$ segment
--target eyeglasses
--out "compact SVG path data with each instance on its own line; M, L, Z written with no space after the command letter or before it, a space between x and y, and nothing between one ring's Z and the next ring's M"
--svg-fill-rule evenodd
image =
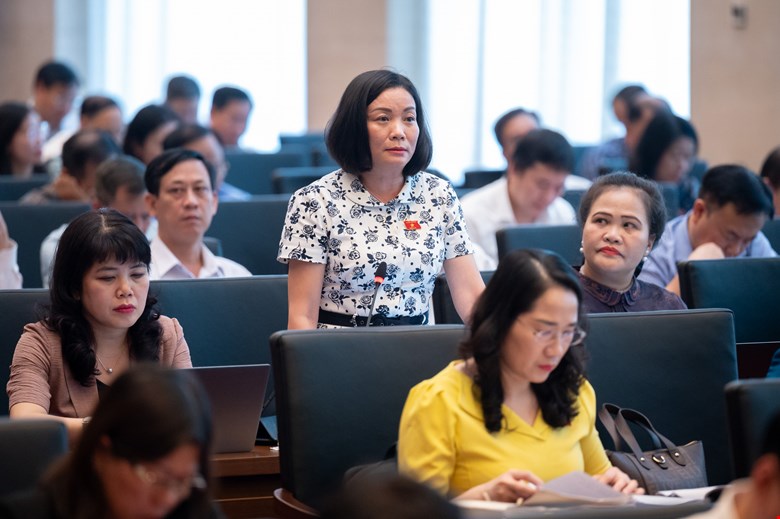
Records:
M134 464L132 466L135 473L146 485L151 486L169 491L180 497L188 495L192 489L203 490L207 489L207 483L203 476L198 473L192 475L184 478L178 478L151 470L142 464Z
M561 331L553 329L534 330L532 333L537 343L547 345L560 337L564 342L570 346L576 346L582 344L587 335L586 331L578 326L572 329L568 329Z

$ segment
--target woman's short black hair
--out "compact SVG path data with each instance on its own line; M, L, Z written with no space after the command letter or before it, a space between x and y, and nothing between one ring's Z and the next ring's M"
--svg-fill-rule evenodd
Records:
M118 378L98 404L91 421L85 428L81 438L71 455L52 473L44 484L50 486L54 492L56 505L62 517L108 517L109 511L95 466L95 454L102 451L133 464L157 461L183 445L196 445L199 450L199 463L198 470L208 483L209 479L212 434L211 411L205 390L189 371L161 367L152 363L144 363L132 367ZM208 489L193 489L192 493L168 517L207 517L211 507Z
M72 221L65 230L59 242L55 256L50 286L51 303L45 321L47 326L60 335L63 358L75 379L85 386L93 385L96 372L96 360L92 329L85 316L81 300L83 281L88 270L96 263L112 259L122 263L129 262L142 262L148 270L151 260L150 246L145 235L133 222L116 210L101 208L81 215ZM158 320L157 299L149 294L144 309L137 322L129 329L130 355L133 360L158 360L162 329Z
M638 143L629 168L639 176L655 180L659 162L667 149L679 139L685 137L691 139L694 144L694 150L698 150L698 135L689 121L664 110L660 110L649 122Z
M777 147L769 153L764 162L760 171L760 177L769 182L773 189L777 189L780 188L780 147Z
M15 135L23 124L25 119L33 110L26 104L17 102L7 102L0 105L0 175L12 174L12 163L10 153L10 147Z
M658 243L664 231L666 222L666 206L662 195L656 183L629 172L614 172L597 178L583 196L580 202L578 214L580 225L584 226L591 211L594 202L605 192L612 189L627 188L636 190L640 195L647 214L650 237L654 240L654 244Z
M415 104L419 134L414 154L403 169L404 176L414 175L429 166L432 155L432 142L427 126L421 99L414 85L407 77L389 70L382 69L364 72L353 79L344 91L336 111L328 123L326 130L326 142L329 153L344 171L355 174L371 170L373 165L368 136L367 119L367 108L375 99L385 91L392 88L404 88L412 97Z
M123 153L138 157L136 153L137 148L142 147L147 138L156 130L163 125L171 121L176 122L180 121L179 117L168 106L151 104L144 107L138 111L127 127L123 147Z
M578 302L578 323L581 328L586 329L586 318L582 305L582 294L579 282L573 269L557 254L545 251L523 249L511 252L500 260L497 269L474 307L469 336L461 345L460 351L463 359L473 358L476 364L475 389L480 400L487 430L495 433L501 429L503 420L501 408L504 398L504 389L501 382L501 353L508 334L518 316L531 310L538 299L551 287L560 287L576 295ZM546 381L540 384L531 384L544 419L551 427L558 428L568 425L577 414L576 403L578 392L584 376L584 347L570 347Z

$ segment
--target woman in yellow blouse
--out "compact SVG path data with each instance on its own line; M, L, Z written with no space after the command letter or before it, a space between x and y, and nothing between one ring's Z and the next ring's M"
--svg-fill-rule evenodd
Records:
M610 465L595 428L596 400L593 388L584 378L584 317L580 285L573 270L558 255L521 249L505 257L475 307L470 336L461 347L462 361L455 361L434 377L421 383L411 390L402 415L399 436L399 465L403 472L451 497L512 502L532 495L542 482L576 470L583 471L624 493L644 492L625 473Z

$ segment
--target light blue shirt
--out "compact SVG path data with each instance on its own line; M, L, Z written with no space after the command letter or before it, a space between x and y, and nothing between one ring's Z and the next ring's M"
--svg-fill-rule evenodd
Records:
M667 223L662 237L645 262L638 279L664 287L677 275L677 263L688 259L693 250L688 231L688 220L690 212L675 218ZM777 255L765 235L760 231L753 240L738 257L753 257L757 258L766 257L773 257Z

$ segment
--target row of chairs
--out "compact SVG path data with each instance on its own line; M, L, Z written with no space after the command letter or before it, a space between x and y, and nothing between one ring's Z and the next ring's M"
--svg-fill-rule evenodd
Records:
M681 296L690 309L717 308L728 308L734 315L740 378L764 377L774 354L780 349L780 323L775 314L775 302L780 289L780 258L758 258L726 259L714 261L687 261L679 264ZM436 281L432 303L436 322L442 324L462 324L452 301L446 276L440 276ZM552 249L549 243L543 241L547 236L542 235L533 243L513 244L513 248L535 248ZM493 272L481 272L483 279L487 284ZM565 258L571 262L574 251ZM529 229L531 236L535 236L535 229Z
M270 340L276 385L282 488L275 493L280 517L290 517L289 510L314 512L349 467L379 461L397 438L400 415L409 389L421 380L432 376L457 356L457 346L465 331L458 325L439 325L431 327L314 331L284 331L273 335ZM587 345L590 355L588 378L595 388L599 404L610 402L641 410L676 443L703 440L709 484L720 484L745 475L755 456L756 439L772 412L780 411L780 381L736 381L736 362L732 312L722 309L591 315ZM734 409L727 414L724 387L732 382L729 403ZM730 424L733 457L728 457L729 429Z
M382 460L387 448L396 441L400 413L410 387L431 376L457 356L457 346L465 330L456 324L424 327L368 328L342 330L280 331L269 337L277 398L282 486L275 494L281 517L291 517L290 510L314 512L351 466ZM758 454L756 447L770 417L780 410L780 380L735 381L733 318L728 310L691 310L634 314L605 314L592 316L588 344L591 357L587 376L595 388L599 403L612 402L642 410L676 443L697 439L704 442L710 484L720 484L746 475ZM0 419L0 494L31 486L50 460L67 451L67 433L61 424L37 421L11 423ZM262 350L262 341L255 340L255 346ZM731 444L731 458L724 453Z
M222 202L207 234L215 240L205 240L212 250L243 265L255 275L286 274L286 266L276 261L277 251L289 199L288 195L259 195L247 201ZM43 240L50 232L89 209L88 204L67 202L36 206L22 206L12 202L0 202L0 211L12 237L18 244L18 261L25 289L42 287L40 257L40 247Z
M179 319L195 366L210 366L270 363L270 355L266 346L267 338L274 332L287 327L287 275L276 275L245 278L153 281L149 293L157 296L162 314ZM0 367L0 415L8 412L8 401L5 391L14 350L25 324L39 320L41 316L41 306L49 303L49 292L43 289L0 290ZM275 405L271 400L265 411L265 415L274 414Z
M277 406L271 403L264 414L279 413L281 442L296 456L308 452L297 443L333 434L333 445L323 442L315 450L327 460L282 459L283 479L304 467L340 467L365 461L364 456L347 456L335 445L341 441L343 450L372 437L383 452L389 445L385 435L394 435L406 391L415 383L435 373L455 357L463 328L457 325L409 328L296 332L282 332L271 339L272 345L288 339L305 341L306 349L286 352L266 348L264 339L287 326L287 276L264 276L249 278L152 282L152 292L159 296L163 313L181 320L195 366L272 362L276 379ZM690 311L592 316L588 345L591 351L591 377L601 399L644 410L675 440L704 439L717 461L716 446L725 444L725 430L719 431L723 411L711 403L715 388L737 378L735 342L731 310L694 310ZM0 291L0 363L8 366L23 324L37 320L36 304L45 304L49 295L43 290ZM331 405L323 416L293 409L287 415L278 407L300 402L304 396L296 392L311 390L319 405ZM727 463L715 461L709 464L713 483L730 479L731 471ZM682 416L696 416L696 427L708 423L706 436L691 424L678 424L676 416L664 417L679 408ZM362 429L389 420L397 421L378 435ZM366 397L375 394L368 409L349 400ZM344 417L354 408L362 411L349 420ZM0 371L0 384L7 384L7 371ZM308 426L300 427L294 420L307 420ZM396 395L389 389L404 384ZM208 301L219 301L218 305L203 304ZM396 369L408 374L400 377ZM694 371L702 376L689 376ZM294 483L284 488L295 489Z

